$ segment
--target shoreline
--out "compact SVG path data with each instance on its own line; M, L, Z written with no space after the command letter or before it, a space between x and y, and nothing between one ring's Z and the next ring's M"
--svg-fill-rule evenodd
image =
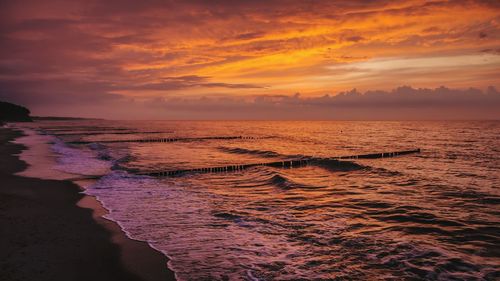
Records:
M81 193L82 187L68 180L49 180L15 175L28 167L27 163L19 159L19 154L27 148L23 145L11 142L24 134L20 131L8 128L0 128L0 180L2 184L0 188L0 221L2 226L9 226L0 228L0 268L0 279L5 280L164 280L175 280L174 274L167 266L168 258L145 242L134 240L127 237L118 224L102 217L107 211L96 198Z

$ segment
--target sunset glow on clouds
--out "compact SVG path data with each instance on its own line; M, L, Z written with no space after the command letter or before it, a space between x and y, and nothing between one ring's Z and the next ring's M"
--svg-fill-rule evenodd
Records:
M77 113L85 116L85 104L112 102L118 104L149 102L153 100L238 98L245 101L260 96L290 96L300 92L301 97L314 98L356 88L363 91L393 89L403 85L415 87L436 88L442 86L457 89L473 87L484 90L489 86L500 88L500 6L496 1L216 1L0 1L0 46L0 98L24 103L33 106L35 113L71 115L72 110L60 109L65 105L77 104ZM98 116L114 117L111 113L95 112ZM161 111L154 117L162 117Z

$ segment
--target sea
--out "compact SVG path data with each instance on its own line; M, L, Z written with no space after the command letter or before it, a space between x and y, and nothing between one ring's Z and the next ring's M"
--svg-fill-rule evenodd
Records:
M108 211L106 218L115 221L130 238L146 242L169 257L168 267L174 271L178 280L500 280L500 121L250 121L141 121L72 120L68 121L42 121L14 125L25 130L24 144L44 143L54 159L44 173L60 171L76 182L85 182L84 194L96 197ZM341 156L407 150L420 149L420 153L372 159L337 159ZM249 165L291 161L306 158L304 165Z

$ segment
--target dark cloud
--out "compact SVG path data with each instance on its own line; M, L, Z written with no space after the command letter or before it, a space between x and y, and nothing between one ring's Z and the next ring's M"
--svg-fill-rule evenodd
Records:
M116 101L124 97L120 95L109 92L112 88L106 83L95 81L85 81L62 79L45 80L40 79L38 80L22 80L0 81L0 100L5 100L26 105L35 109L40 106L44 107L48 106L53 107L70 107L76 105L85 105L87 106L104 102L112 101Z
M266 33L262 32L247 32L249 33L244 33L236 35L234 38L235 39L241 39L243 40L254 39L262 36Z
M426 28L421 31L424 33L432 33L440 32L444 31L440 28L435 26L431 26L433 27Z
M495 49L487 48L489 49L484 49L480 51L483 53L487 53L500 55L500 48Z
M241 98L204 98L197 100L182 99L172 100L167 99L156 105L169 110L178 110L196 112L203 118L260 119L371 119L500 119L500 114L497 109L500 108L500 94L495 88L491 87L484 91L473 89L459 90L442 87L434 89L416 89L409 87L402 87L389 91L369 91L362 93L355 90L340 93L334 96L327 95L313 98L302 97L298 94L290 96L260 96L250 100Z
M90 105L97 103L126 99L126 97L117 93L121 91L130 91L135 92L147 90L163 92L166 97L170 91L201 87L212 88L218 88L243 89L260 88L260 86L247 84L214 83L209 81L209 77L193 76L183 76L181 77L162 77L161 82L149 83L136 83L128 81L124 81L121 83L114 83L111 81L98 81L63 78L56 78L50 79L36 78L9 80L4 80L0 79L0 100L6 100L23 104L34 107L41 105L66 106L71 107L75 105ZM2 68L0 68L0 75L2 72Z
M90 87L85 91L65 97L66 92L55 92L49 95L42 93L40 97L67 103L67 107L59 107L55 110L47 103L34 103L31 108L35 114L132 119L251 119L292 120L406 120L491 119L500 120L500 93L493 87L482 90L472 88L460 90L441 87L433 89L423 88L418 89L406 86L389 91L369 91L362 93L354 89L334 95L326 95L318 97L303 97L299 94L291 95L269 95L250 97L218 96L214 95L190 98L180 97L153 98L137 100L117 95L94 92L94 88ZM30 106L29 97L18 91L17 99L6 99ZM93 86L99 89L99 84ZM0 99L4 97L0 92Z
M178 90L197 87L220 88L243 89L262 88L262 86L255 85L251 84L235 84L227 83L209 82L209 78L200 76L190 75L192 76L172 77L163 77L160 82L150 83L131 85L124 84L112 87L115 90L161 90L165 91Z
M351 37L347 37L346 40L352 42L358 42L364 39L362 36L349 36Z
M319 119L326 120L330 119L371 120L375 119L386 120L457 119L500 119L499 107L500 109L500 93L493 86L483 91L473 88L462 90L441 87L433 89L405 87L397 88L391 91L369 91L361 93L356 90L340 93L334 96L327 95L319 97L303 97L299 94L288 96L282 95L249 97L229 97L173 98L159 99L143 104L152 112L156 112L155 117L168 118L183 116L197 119L291 119L298 120Z

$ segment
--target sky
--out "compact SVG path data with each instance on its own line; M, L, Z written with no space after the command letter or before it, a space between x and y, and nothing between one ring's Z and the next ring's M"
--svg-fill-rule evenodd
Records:
M74 0L0 0L0 99L28 106L35 115L95 117L117 119L357 119L500 119L500 13L500 1L416 1L354 0L350 1L266 0L241 1L233 0L185 0L181 1L155 0Z

